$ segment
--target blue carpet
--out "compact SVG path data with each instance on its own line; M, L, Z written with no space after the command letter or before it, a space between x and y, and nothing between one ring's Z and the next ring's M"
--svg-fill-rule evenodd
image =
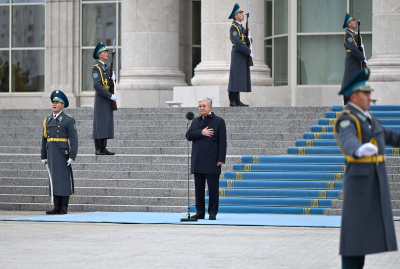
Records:
M340 227L341 216L285 215L248 214L217 214L217 221L210 221L207 214L205 220L200 220L196 222L180 222L180 219L186 217L186 213L153 213L131 212L91 212L89 213L80 213L63 215L47 216L26 217L10 219L0 219L0 221L21 221L44 222L65 222L88 223L110 223L133 224L173 224L196 225L214 225L255 226L277 226L300 227Z

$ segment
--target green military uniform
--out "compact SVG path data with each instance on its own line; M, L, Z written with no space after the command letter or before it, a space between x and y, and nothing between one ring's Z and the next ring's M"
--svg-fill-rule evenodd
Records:
M397 250L396 239L386 167L385 146L390 145L396 147L400 147L400 133L383 127L377 119L367 111L364 111L350 101L343 112L337 119L334 125L337 142L346 158L346 172L343 184L343 207L340 242L340 252L342 256L344 269L346 264L353 268L362 268L366 254ZM373 91L366 83L369 77L369 69L364 67L339 93L348 96L357 91ZM367 144L375 146L376 154L370 154L360 155L361 147Z
M54 209L45 213L49 214L66 214L70 197L73 193L73 183L72 170L69 160L75 161L78 149L78 138L75 120L62 111L54 118L53 114L44 118L43 123L41 154L41 159L47 161L51 177L50 187L49 192L54 194ZM51 102L57 101L63 103L65 109L69 105L67 97L65 95L62 91L56 90L51 95Z

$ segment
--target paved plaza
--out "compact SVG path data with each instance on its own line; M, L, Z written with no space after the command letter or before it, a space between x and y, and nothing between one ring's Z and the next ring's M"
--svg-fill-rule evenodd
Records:
M338 254L340 228L303 228L242 226L166 225L66 223L24 222L0 221L0 268L190 268L267 268L271 269L296 268L341 268L340 258ZM398 268L400 261L400 252L392 252L367 256L365 268ZM8 218L43 215L43 212L30 212L0 211L0 218ZM396 222L397 241L399 246L400 222Z

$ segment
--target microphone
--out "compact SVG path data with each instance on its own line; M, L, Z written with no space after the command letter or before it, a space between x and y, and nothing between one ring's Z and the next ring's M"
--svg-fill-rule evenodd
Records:
M192 120L194 117L194 113L192 112L187 112L186 117L188 120Z

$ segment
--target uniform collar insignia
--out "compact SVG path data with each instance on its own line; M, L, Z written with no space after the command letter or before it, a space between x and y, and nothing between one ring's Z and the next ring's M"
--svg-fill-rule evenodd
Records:
M105 71L106 70L104 66L102 66L102 69Z
M58 120L61 122L63 118L61 115Z
M366 119L366 117L360 113L358 113L357 116L363 121L367 120Z

